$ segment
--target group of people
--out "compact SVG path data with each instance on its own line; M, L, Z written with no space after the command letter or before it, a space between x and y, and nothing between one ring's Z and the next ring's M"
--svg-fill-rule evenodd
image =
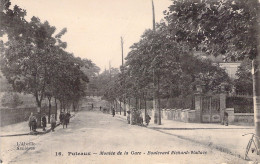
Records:
M29 121L28 123L30 130L30 131L35 132L36 132L37 126L37 119L36 117L32 112L29 117ZM47 123L46 114L42 114L44 115L41 118L41 122L43 130L44 131L46 131L46 127ZM52 132L53 130L54 132L55 125L56 127L56 122L55 115L51 115L50 121L51 125Z
M67 126L69 123L71 115L69 111L67 113L63 112L61 112L59 117L60 121L63 126L63 128L66 127L67 129Z
M148 113L147 115L146 113L145 118L145 123L144 125L143 117L141 113L136 113L134 121L135 123L134 124L141 126L148 126L150 122L151 118ZM130 124L130 115L129 113L129 118L126 119L129 119L128 123Z
M56 121L55 116L53 113L50 118L51 128L51 129L53 132L56 125ZM47 123L46 114L43 114L42 121L43 131L46 131L46 128L45 130Z
M37 124L36 116L32 115L34 114L32 112L29 117L29 122L28 123L30 130L31 131L36 132Z
M135 110L132 114L133 120L133 124L135 124L141 126L145 126L143 122L143 118L141 112L137 110ZM147 115L146 113L145 118L145 122L147 127L148 126L150 122L151 118L148 113ZM128 111L127 112L127 122L129 125L131 121L130 120L130 113L132 112ZM112 108L112 115L114 118L115 114L115 110L116 109Z
M30 129L31 130L29 131L36 132L37 126L37 119L36 117L32 112L29 117L29 121L28 124ZM64 129L64 125L67 129L67 124L68 126L69 122L71 115L69 111L67 113L61 112L60 116L59 117L60 121L63 126ZM55 114L52 114L50 118L51 129L53 132L56 126L56 121ZM43 114L43 116L41 118L41 122L43 130L43 131L47 131L46 130L47 123L46 114Z

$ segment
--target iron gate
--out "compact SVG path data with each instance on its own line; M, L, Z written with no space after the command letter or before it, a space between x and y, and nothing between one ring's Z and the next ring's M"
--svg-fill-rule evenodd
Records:
M202 96L201 98L202 116L202 122L209 123L215 123L220 122L220 99L219 95L213 95L215 96L209 95L211 96Z

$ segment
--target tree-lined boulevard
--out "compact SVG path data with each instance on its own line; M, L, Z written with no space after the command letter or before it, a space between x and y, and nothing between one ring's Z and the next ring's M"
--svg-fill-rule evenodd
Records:
M54 25L35 16L28 19L26 10L16 5L11 5L11 0L0 0L0 81L4 87L0 87L0 97L4 95L1 101L0 109L7 117L14 118L15 124L1 127L1 134L27 132L33 121L37 121L38 130L19 137L0 137L1 161L9 163L62 163L81 163L86 161L96 163L118 163L122 160L126 163L198 163L245 163L243 152L246 148L250 136L240 138L245 133L254 133L260 137L260 88L259 69L260 61L259 30L260 8L258 0L172 0L170 5L163 11L164 17L161 21L155 21L155 14L156 4L151 0L151 18L152 28L143 29L143 33L137 42L131 45L128 53L124 48L126 40L123 36L118 38L121 48L118 56L122 61L120 68L111 67L110 61L108 69L103 70L88 58L82 58L68 51L68 43L62 39L68 32L66 27L58 31ZM41 132L43 124L42 118L48 117L47 128L54 122L64 125L62 118L62 112L74 113L68 128L56 127L55 131ZM249 116L253 115L254 126L234 126L235 112L246 117L237 119L239 123L249 123ZM21 94L33 96L34 105L25 105L21 99ZM234 72L220 64L240 64ZM34 150L15 149L26 142ZM167 117L172 120L166 120L163 111L169 111ZM260 147L260 140L256 137L256 147ZM249 161L260 157L252 156ZM97 49L102 49L102 45L98 45ZM251 152L259 152L254 148ZM12 113L17 118L11 117ZM237 146L234 142L240 142ZM27 116L28 110L31 115Z
M11 163L31 163L87 163L111 163L184 163L213 163L231 163L235 164L247 162L242 159L211 147L198 143L183 139L167 134L162 133L148 128L137 126L128 125L126 120L119 116L113 117L109 114L105 114L99 111L100 101L100 97L96 97L94 103L97 108L91 111L87 110L80 111L75 117L71 119L70 125L66 130L61 127L57 127L54 133L50 133L40 136L26 136L1 138L1 151L3 163ZM35 150L17 150L17 141L22 142L33 142ZM226 129L226 132L233 133L238 130L230 130ZM206 136L211 133L210 129L204 132ZM22 128L23 125L19 125L14 129ZM194 130L186 132L190 135ZM3 128L2 132L7 131L7 128ZM120 151L122 155L116 154ZM175 130L175 134L180 133ZM168 152L161 154L158 152ZM243 131L252 131L252 129ZM215 130L217 134L219 130ZM125 152L128 152L126 156Z

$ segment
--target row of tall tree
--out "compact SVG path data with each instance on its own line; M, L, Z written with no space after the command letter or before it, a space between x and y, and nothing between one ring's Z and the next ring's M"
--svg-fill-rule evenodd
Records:
M14 91L34 95L38 109L41 109L42 102L45 97L49 100L49 114L50 116L51 100L54 99L57 113L57 99L60 103L60 106L63 111L73 104L74 111L77 106L80 99L86 95L87 84L89 80L88 76L92 78L91 72L94 72L89 68L98 69L89 59L81 59L66 51L67 43L62 41L61 38L66 32L66 27L59 32L56 32L56 28L47 22L42 23L38 17L32 17L30 21L25 20L26 11L15 5L13 9L9 9L11 4L9 0L0 0L0 37L7 37L7 41L1 40L0 44L1 56L1 71L8 81L12 86Z
M158 112L157 115L160 115L160 98L179 97L184 98L194 92L197 84L204 84L206 92L219 92L221 83L229 84L230 80L225 71L216 65L212 64L210 60L202 58L206 55L222 56L225 61L241 61L245 59L251 61L257 58L257 26L259 22L257 22L257 15L259 4L257 1L239 0L222 0L218 1L204 0L173 0L168 10L164 11L165 17L161 22L157 24L154 30L147 29L141 37L139 42L133 44L126 58L126 65L121 68L121 72L107 89L106 97L114 100L127 98L130 99L135 99L136 108L139 108L141 100L155 100L155 108ZM159 125L161 120L158 120Z

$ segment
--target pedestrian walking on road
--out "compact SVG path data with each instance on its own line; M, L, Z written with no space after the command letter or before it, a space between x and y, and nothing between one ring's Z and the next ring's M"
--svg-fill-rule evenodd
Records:
M147 114L146 113L145 120L147 126L148 126L151 119L151 117Z
M71 115L69 110L67 114L68 116L68 123L69 125Z
M54 131L56 124L56 122L55 115L51 115L50 121L51 125L51 130Z
M31 120L32 127L32 131L35 132L36 132L37 126L36 117L33 115L31 119L32 121Z
M64 129L65 121L65 113L61 112L59 117L60 121L60 122L63 126Z
M225 110L224 115L224 125L227 126L228 126L228 114Z
M140 126L144 126L143 122L143 118L141 114L140 114L138 118L138 125Z
M60 123L62 123L63 116L63 112L61 110L59 117Z
M42 121L43 131L46 131L45 127L46 128L47 121L46 116L46 114L43 114Z
M63 129L65 125L66 127L66 129L69 122L70 114L67 112L64 116L64 120Z
M102 108L100 105L100 112Z
M113 118L115 115L115 110L116 109L112 108L112 112Z
M28 122L29 120L28 125L30 129L31 132L32 130L32 123L33 113L31 113L29 117L29 118Z
M129 125L130 123L130 111L127 111L128 116L127 114L127 121Z

